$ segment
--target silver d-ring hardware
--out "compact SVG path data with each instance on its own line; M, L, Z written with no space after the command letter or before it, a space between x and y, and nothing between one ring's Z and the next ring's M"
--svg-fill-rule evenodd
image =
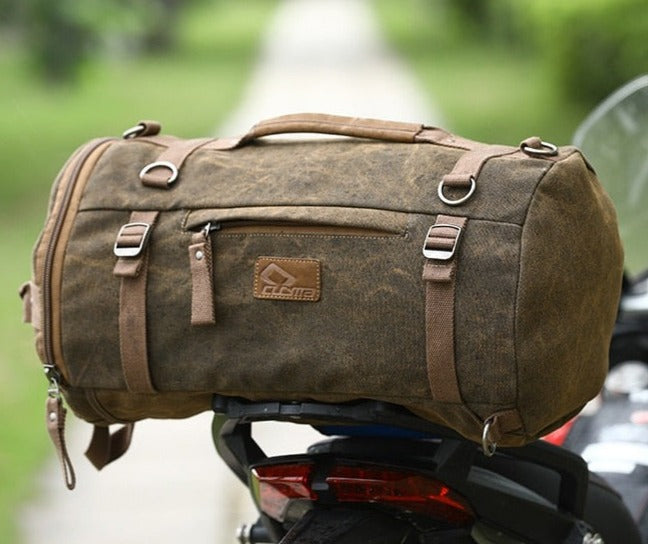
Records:
M558 147L550 142L540 141L540 147L532 147L525 143L521 143L521 150L525 153L531 156L556 156L558 153Z
M139 124L130 128L123 132L122 137L124 139L128 139L135 138L140 135L144 131L146 127L143 123L139 123Z
M484 454L488 457L492 457L496 451L497 447L497 443L493 439L491 433L491 428L494 422L494 418L492 417L485 421L483 430L482 435L482 447Z
M168 161L156 161L147 165L140 171L139 176L140 180L144 181L143 178L148 172L154 168L161 167L168 168L171 173L170 177L166 181L167 185L171 185L178 177L178 170L176 166L172 163Z
M467 201L471 197L474 192L476 188L476 181L474 176L470 176L470 187L467 194L463 197L459 199L450 199L445 196L443 192L444 181L443 180L439 183L438 188L438 195L441 201L448 205L453 206L457 206Z

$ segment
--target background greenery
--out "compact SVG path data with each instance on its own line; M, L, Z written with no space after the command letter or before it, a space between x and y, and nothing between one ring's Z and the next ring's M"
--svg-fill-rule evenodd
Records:
M30 327L21 323L22 309L17 293L19 285L30 277L31 250L43 222L50 186L60 167L72 151L82 143L97 136L118 135L141 119L160 119L166 132L186 137L210 134L237 102L256 54L260 32L277 2L265 0L195 1L174 8L168 45L144 47L143 43L151 39L137 11L130 20L129 10L140 3L99 0L39 2L68 9L76 7L85 8L71 14L80 19L47 29L54 35L45 47L32 41L34 24L43 32L43 19L34 20L25 10L35 2L0 2L0 71L2 78L0 85L0 213L2 272L0 279L0 521L0 542L18 542L14 518L17 505L31 493L34 470L51 451L44 425L44 407L47 386L33 347ZM52 72L43 65L43 57L75 24L88 34L73 46L86 50L69 61L69 66ZM84 11L94 8L110 11L106 16ZM65 44L57 49L60 56L72 45ZM125 28L119 22L125 19L132 21ZM101 21L95 29L90 21ZM53 15L62 18L60 10Z
M99 135L116 135L143 118L162 120L165 132L185 136L208 135L236 103L257 49L259 34L275 3L269 0L139 0L0 0L0 169L0 215L2 267L0 305L0 542L17 542L13 518L17 504L30 494L32 474L49 450L43 420L46 385L32 347L32 331L21 323L17 287L30 276L30 250L41 228L51 182L68 155L81 143ZM647 52L648 14L643 0L479 0L372 0L388 38L413 67L427 93L441 108L447 127L465 136L486 141L515 144L532 133L558 144L568 143L577 124L598 100L627 79L648 70Z
M529 2L514 0L403 0L373 0L388 38L412 65L424 86L439 104L449 128L471 138L515 145L529 135L538 135L557 144L568 143L577 125L591 108L614 89L637 75L648 72L648 48L644 39L648 34L648 11L643 0L536 0Z

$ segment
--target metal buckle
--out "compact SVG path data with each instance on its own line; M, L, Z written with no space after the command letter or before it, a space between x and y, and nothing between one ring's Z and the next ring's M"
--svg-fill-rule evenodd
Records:
M446 204L452 206L457 206L467 201L473 194L476 188L476 181L474 176L470 176L470 187L466 195L461 198L457 199L450 199L445 196L443 192L444 182L443 180L439 183L437 191L439 199Z
M139 176L140 180L144 181L144 177L151 169L159 167L163 167L169 169L171 173L169 177L166 181L166 185L170 185L178 178L178 169L175 164L169 161L156 161L147 165L140 171Z
M114 246L114 254L118 257L136 257L140 255L147 242L151 227L151 224L140 222L134 222L122 226L117 236ZM126 236L139 236L140 238L137 245L126 245L120 244L121 239ZM141 227L145 228L143 232L128 233L127 230L135 228L141 228Z
M461 227L454 225L441 223L433 225L430 227L426 236L422 251L424 256L429 259L442 260L451 260L455 253L461 233L462 229ZM428 244L433 235L433 230L438 228L447 228L454 229L457 233L454 239L452 249L433 249L428 247Z

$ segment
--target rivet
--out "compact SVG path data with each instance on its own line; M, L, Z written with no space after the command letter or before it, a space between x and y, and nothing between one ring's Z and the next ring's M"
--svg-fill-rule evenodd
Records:
M201 260L204 258L204 254L203 251L199 250L195 252L195 257L197 260Z
M51 422L55 422L57 419L57 414L54 412L50 412L49 415L49 421Z

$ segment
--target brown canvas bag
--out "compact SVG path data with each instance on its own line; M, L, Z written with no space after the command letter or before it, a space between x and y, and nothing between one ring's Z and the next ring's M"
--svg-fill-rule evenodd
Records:
M77 415L97 426L92 458L98 467L121 454L130 439L131 426L110 436L107 425L149 418L183 418L208 409L213 392L255 400L308 400L343 402L369 398L400 404L426 419L453 428L471 440L481 441L486 429L490 440L506 446L522 445L557 427L597 394L607 371L608 348L620 291L622 256L614 209L587 162L574 147L557 148L534 137L517 148L470 141L424 125L310 114L261 121L241 139L183 139L160 135L157 122L141 122L122 137L93 140L74 152L54 183L46 224L34 252L32 280L22 290L27 317L35 328L37 350L52 384L47 418L54 441L61 443L64 412L58 390ZM288 132L314 132L350 137L314 139L262 138Z

